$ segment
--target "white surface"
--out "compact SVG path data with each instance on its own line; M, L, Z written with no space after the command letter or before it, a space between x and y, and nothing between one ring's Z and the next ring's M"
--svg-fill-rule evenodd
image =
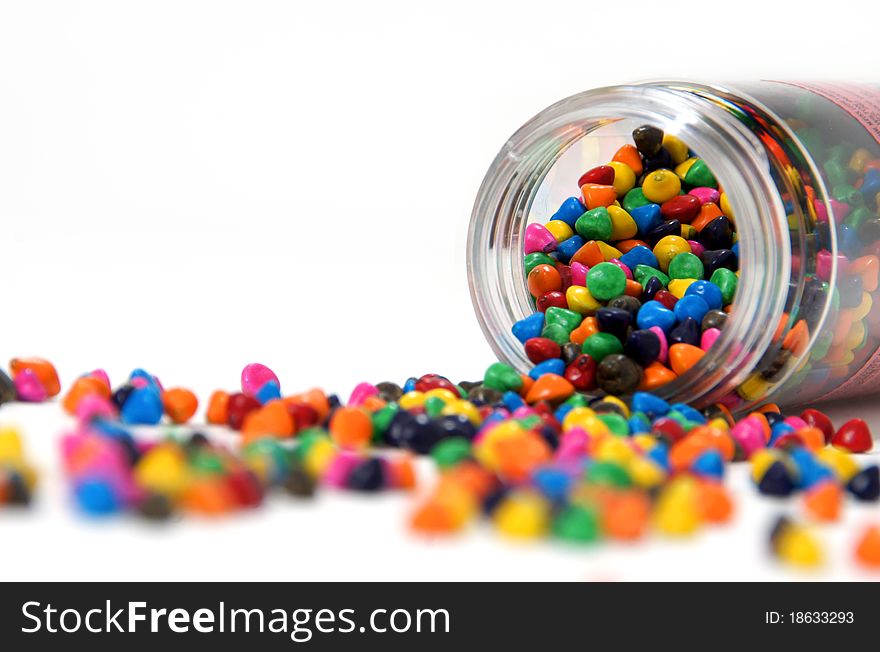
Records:
M235 388L240 367L253 360L272 365L289 391L319 385L346 394L359 379L382 380L435 371L459 380L478 377L492 357L468 302L464 257L467 220L481 177L504 140L524 121L550 103L586 88L659 76L723 79L768 77L876 79L875 20L846 11L792 15L787 6L744 1L730 7L679 1L601 5L579 2L410 3L170 2L0 2L0 223L4 232L2 358L36 353L54 360L66 380L100 365L118 382L135 366L146 366L168 385L190 385L204 399L214 387ZM513 546L479 534L453 543L419 544L403 534L404 499L327 496L314 509L280 500L250 516L208 525L186 522L158 531L125 521L84 525L64 504L57 468L58 411L53 407L3 407L0 420L21 422L47 482L34 514L0 516L4 555L0 578L435 578L792 577L763 562L767 504L743 503L738 526L706 534L693 544L665 543L574 552L552 546ZM849 562L840 561L829 572L849 577ZM850 546L842 529L840 555Z
M767 538L774 519L784 512L805 523L800 500L774 500L760 497L748 478L748 465L734 465L729 483L736 501L736 516L731 524L701 530L694 538L674 539L651 536L638 543L602 542L590 547L570 547L549 542L523 543L505 541L484 524L452 538L431 540L412 535L405 525L419 495L386 494L365 497L326 488L314 502L299 501L280 492L261 508L240 515L215 519L191 517L157 527L128 516L94 521L77 514L69 500L58 453L57 434L71 424L56 405L3 405L0 422L26 424L29 448L40 467L42 484L34 511L0 510L0 537L5 563L0 564L0 580L69 579L102 580L420 580L725 580L880 579L855 565L852 558L856 535L868 523L880 523L880 508L848 501L840 523L815 529L829 561L820 570L808 572L779 565L767 555ZM427 461L418 467L422 492L431 489L432 469ZM868 417L875 431L880 430L880 411L861 405L857 412ZM829 412L838 423L850 417L854 410L846 406ZM877 453L859 459L864 464L880 460Z

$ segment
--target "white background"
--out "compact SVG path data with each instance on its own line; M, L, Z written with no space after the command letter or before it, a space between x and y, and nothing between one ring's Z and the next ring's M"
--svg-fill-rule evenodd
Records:
M359 380L398 380L433 370L459 380L479 377L492 356L472 313L465 274L464 245L472 201L490 161L509 135L529 117L558 99L591 87L655 77L710 79L799 78L877 81L876 9L840 1L821 14L818 7L742 0L733 4L681 2L446 2L424 7L412 2L153 2L0 2L0 215L3 277L0 357L35 354L55 360L65 382L94 367L105 367L117 383L135 366L146 366L168 385L190 386L204 399L213 387L235 388L242 365L257 360L274 367L288 392L319 385L346 395ZM191 521L157 531L132 522L84 523L68 509L59 473L56 437L64 422L55 407L3 406L0 423L19 422L44 472L44 488L34 513L0 516L1 578L464 578L529 579L799 577L768 563L763 549L766 526L777 509L744 487L738 526L710 533L689 544L657 542L629 549L608 545L590 552L502 543L490 535L473 534L451 543L425 544L406 535L403 525L408 499L326 496L313 508L279 500L255 514L210 525ZM824 531L833 561L821 577L853 577L851 527ZM863 405L838 409L839 416L865 415L880 429L880 413ZM879 515L850 510L848 526Z

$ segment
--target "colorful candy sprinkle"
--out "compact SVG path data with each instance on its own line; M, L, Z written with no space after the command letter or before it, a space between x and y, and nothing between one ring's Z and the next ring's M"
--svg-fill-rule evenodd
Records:
M527 226L524 243L527 284L538 311L546 315L543 327L524 338L535 315L514 324L513 332L524 342L539 336L550 340L560 348L543 351L535 362L535 342L527 346L528 357L536 364L545 364L555 357L564 365L559 375L569 375L572 361L563 359L561 348L569 343L582 344L582 352L599 364L610 354L622 354L626 359L615 358L597 375L598 387L611 394L628 394L637 389L655 389L691 369L719 337L727 312L702 324L711 310L730 310L736 294L738 261L732 250L736 235L731 216L722 214L716 180L702 159L683 160L687 145L649 124L633 130L634 145L622 145L610 163L584 172L578 180L581 195L568 198L545 226L535 223ZM657 349L656 340L645 335L630 336L629 323L644 331L656 327L674 343L695 347L698 353L675 353L669 361ZM602 313L624 301L629 318L625 321ZM572 314L570 319L561 320L559 310Z
M0 507L9 506L26 506L30 504L37 479L36 471L27 460L21 436L19 430L9 427L0 427Z

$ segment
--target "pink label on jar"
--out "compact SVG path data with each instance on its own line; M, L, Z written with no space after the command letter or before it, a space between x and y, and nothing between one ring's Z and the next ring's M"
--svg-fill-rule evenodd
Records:
M814 93L830 101L848 113L854 118L880 143L880 89L854 84L828 83L775 82L794 86Z
M810 91L830 101L849 114L865 128L880 145L880 89L853 84L827 83L777 82ZM880 350L877 350L861 368L835 389L817 399L822 401L843 398L851 398L876 393L880 387Z

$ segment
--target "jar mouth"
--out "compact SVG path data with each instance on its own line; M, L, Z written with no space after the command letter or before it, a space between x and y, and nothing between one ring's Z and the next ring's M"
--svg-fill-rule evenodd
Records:
M564 99L533 117L506 142L485 177L473 207L468 236L468 274L471 297L483 331L496 355L525 374L532 365L511 330L513 323L535 311L526 285L522 251L522 237L538 191L550 170L571 146L605 126L626 120L651 124L682 139L710 166L730 199L739 235L741 275L733 312L717 342L692 369L654 392L661 396L700 405L720 401L745 380L762 354L768 349L784 314L792 277L792 249L788 218L777 183L767 171L775 167L764 145L723 103L720 95L710 103L694 94L692 83L685 91L668 82L595 89ZM715 87L702 86L707 94L715 92Z

